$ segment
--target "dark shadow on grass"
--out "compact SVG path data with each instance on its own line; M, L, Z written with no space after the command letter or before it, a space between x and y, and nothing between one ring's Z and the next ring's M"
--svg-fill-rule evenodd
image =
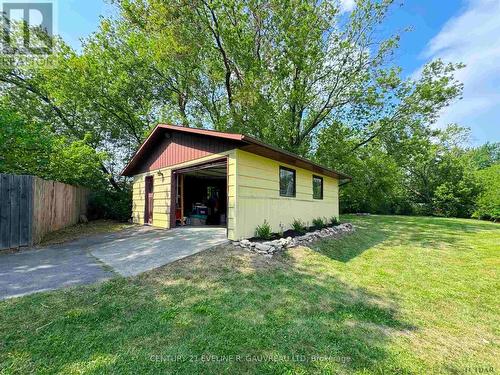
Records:
M369 249L382 242L389 241L396 244L416 246L436 250L444 246L451 246L463 243L464 235L498 230L500 226L493 224L471 220L462 220L427 217L385 216L374 215L362 217L348 216L342 220L353 222L357 228L354 233L338 238L322 240L312 245L312 249L334 260L346 263L362 254Z
M355 232L338 238L328 239L322 240L312 245L311 248L316 251L334 260L346 263L355 258L374 246L386 240L391 235L383 226L372 225L369 223L362 222L355 225Z
M500 228L487 222L483 222L467 219L453 219L430 217L403 217L392 216L390 217L378 217L384 222L390 220L392 229L391 240L396 240L405 245L415 245L419 247L430 249L438 249L444 246L453 246L462 245L469 235L484 232L496 231Z
M400 317L394 300L388 301L361 288L353 288L322 269L320 256L312 254L306 263L287 255L270 260L254 255L222 249L181 261L135 279L116 279L98 286L71 291L42 294L0 304L0 313L3 319L0 346L4 355L0 354L0 363L15 368L26 363L32 368L53 372L83 371L90 374L107 373L150 373L155 372L187 374L254 373L276 374L306 372L328 372L379 371L381 364L402 366L393 359L388 346L394 336L404 334L413 329Z

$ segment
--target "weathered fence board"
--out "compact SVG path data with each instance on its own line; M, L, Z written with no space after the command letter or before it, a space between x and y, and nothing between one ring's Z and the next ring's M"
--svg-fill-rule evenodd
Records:
M0 249L27 246L31 245L31 225L32 221L31 217L32 183L33 178L30 176L24 176L8 175L2 174L0 177Z
M10 248L10 197L11 175L0 175L0 248Z
M20 206L20 215L21 213L20 221L20 242L21 246L27 245L25 246L31 245L32 240L32 221L33 207L32 203L33 195L32 185L33 181L33 176L25 176L29 178L21 179Z
M89 190L84 188L72 186L57 182L44 180L37 177L0 174L0 249L17 248L23 246L30 246L40 242L44 235L49 232L63 228L70 225L78 223L80 215L86 214L89 194Z
M22 176L11 176L10 199L11 206L10 209L10 243L22 245L20 242L20 230L19 232L20 224L20 211L19 213L20 205L20 188L19 190L21 180L20 177Z
M33 189L34 196L33 203L33 239L35 243L39 242L46 233L60 229L70 225L78 223L80 215L86 214L89 193L88 189L83 188L52 181L47 181L36 177L34 178Z

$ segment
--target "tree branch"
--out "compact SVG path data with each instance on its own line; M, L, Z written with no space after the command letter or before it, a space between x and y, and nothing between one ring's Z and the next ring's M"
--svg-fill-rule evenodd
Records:
M45 94L22 77L18 75L11 71L10 75L16 78L19 82L14 81L16 80L10 80L6 77L0 76L0 81L11 84L22 89L24 89L34 94L41 100L50 106L50 107L73 134L77 139L82 139L82 137L69 120L61 109ZM100 163L100 167L103 172L108 176L108 180L113 187L118 191L121 191L121 189L112 175L107 169L101 161Z

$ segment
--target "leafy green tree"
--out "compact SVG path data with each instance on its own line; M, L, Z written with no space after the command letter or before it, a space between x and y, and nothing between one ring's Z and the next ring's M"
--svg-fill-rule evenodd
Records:
M117 175L131 151L141 143L151 126L150 117L151 105L149 101L152 95L150 88L143 88L147 81L131 73L121 61L117 62L114 57L112 48L107 48L106 42L97 38L89 40L84 48L85 52L79 56L60 39L54 39L54 54L27 59L17 55L2 56L0 67L0 90L5 104L22 114L26 121L33 124L46 124L54 134L67 137L69 141L82 141L97 153L106 152L114 158L101 160L100 168L115 188L119 189ZM147 77L147 71L136 69L143 77Z
M479 180L483 190L479 196L477 202L477 208L473 216L482 219L490 219L496 221L500 220L500 163L498 162L488 167L480 170L476 172L476 175Z
M351 130L347 127L337 123L336 127L325 128L318 137L318 144L314 159L320 164L334 166L337 170L347 171L353 177L352 182L342 186L340 190L340 207L343 212L401 213L405 212L401 202L403 174L401 169L393 157L383 148L380 140L376 140L352 152L352 146L355 141L351 137Z
M149 0L116 0L117 16L102 21L100 28L85 41L82 53L78 54L58 39L53 41L55 52L49 56L27 61L12 57L4 58L0 72L1 89L14 107L30 118L42 118L59 134L78 140L90 137L87 143L97 151L106 151L112 158L101 166L113 186L118 187L115 174L157 121L163 120L190 125L248 133L274 144L304 155L312 155L319 131L342 123L350 129L352 151L393 132L402 132L414 122L433 122L440 109L461 94L461 85L453 79L453 73L460 65L435 61L426 66L418 80L401 78L399 68L391 63L391 58L398 45L399 35L382 38L379 26L385 19L393 1L360 0L350 15L341 15L338 2L290 1L197 0L193 2Z
M427 130L414 136L401 145L397 154L397 158L405 172L405 185L408 190L408 195L414 203L421 206L421 213L447 216L470 217L474 210L476 200L481 188L474 174L474 167L467 155L464 144L468 139L468 130L454 125L440 131Z
M485 144L475 148L472 148L467 154L470 159L470 162L473 163L474 167L480 170L487 168L497 163L500 163L500 142L492 143L487 142Z
M81 141L71 141L63 136L58 136L51 132L50 128L44 125L26 121L16 113L0 106L0 122L1 126L0 139L0 172L5 173L35 175L47 179L54 180L70 184L90 187L94 189L103 189L106 185L106 176L102 171L100 167L106 156L104 153L96 153L94 149L87 144L85 139Z
M399 35L382 39L377 26L384 21L392 1L358 1L355 10L347 17L340 14L340 5L334 2L298 1L240 1L230 0L185 2L181 1L116 0L121 16L112 22L114 28L127 30L128 36L122 40L124 49L135 51L142 61L148 61L157 82L161 109L167 107L170 118L179 118L193 126L209 126L217 129L243 132L304 155L311 151L318 131L348 119L353 133L358 133L358 141L351 146L356 149L387 133L412 121L433 121L439 110L460 94L461 86L451 75L461 65L432 62L425 68L419 80L403 80L400 76L400 69L391 65L391 57L398 45Z
M49 159L53 136L49 129L45 127L34 126L34 124L26 122L18 115L14 112L0 105L0 170L5 173L29 174L32 171L39 170L43 175L48 167Z

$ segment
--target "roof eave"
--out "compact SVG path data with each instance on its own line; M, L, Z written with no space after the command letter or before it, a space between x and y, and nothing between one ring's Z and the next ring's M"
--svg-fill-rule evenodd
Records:
M265 143L257 139L246 135L242 136L243 141L261 146L276 152L284 154L292 158L294 158L315 167L329 172L336 175L337 178L341 179L345 179L352 180L352 177L341 172L339 172L330 168L325 167L312 161L292 153L282 149Z
M163 129L188 133L202 135L236 141L243 141L243 135L234 133L226 133L210 130L186 127L174 125L164 124L158 124L134 154L127 165L125 167L120 174L122 176L126 176L128 177L133 176L132 170L136 161L141 155L146 145L149 141L159 130L159 129Z

